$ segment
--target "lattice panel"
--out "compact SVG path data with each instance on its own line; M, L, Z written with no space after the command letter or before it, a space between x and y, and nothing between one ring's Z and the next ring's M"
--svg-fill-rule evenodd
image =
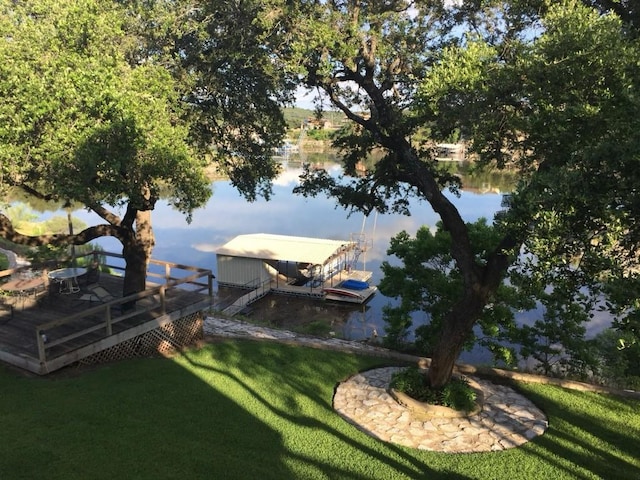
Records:
M203 316L200 311L173 322L104 350L96 353L77 362L77 365L92 365L110 362L130 358L173 354L180 349L190 345L203 338Z

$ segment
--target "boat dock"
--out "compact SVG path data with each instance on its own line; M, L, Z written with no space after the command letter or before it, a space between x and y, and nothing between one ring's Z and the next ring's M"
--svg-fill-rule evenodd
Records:
M334 290L338 290L340 285L345 281L352 280L366 282L373 276L371 271L353 270L351 271L343 271L319 285L305 285L301 286L286 282L286 278L280 278L266 281L256 286L221 311L226 315L232 316L239 313L251 304L269 294L287 295L294 296L362 304L367 302L377 291L377 287L371 286L359 291L353 296L345 296L341 297L328 293Z
M218 285L241 288L249 291L223 310L224 314L233 315L243 310L246 306L270 293L297 296L355 303L364 303L377 291L377 287L368 285L372 272L355 268L358 259L365 249L365 244L361 239L346 241L266 234L239 235L217 251L218 276ZM362 286L355 288L342 287L345 281L359 282Z

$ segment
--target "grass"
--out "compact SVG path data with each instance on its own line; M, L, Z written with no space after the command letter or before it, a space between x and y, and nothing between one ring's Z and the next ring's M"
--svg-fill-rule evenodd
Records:
M640 478L640 401L572 391L541 385L520 385L521 390L548 414L550 426L546 433L521 447L501 452L477 454L448 454L420 451L377 441L343 420L332 409L332 395L337 383L358 371L381 365L383 360L335 352L261 342L227 340L169 359L138 359L106 365L78 375L54 375L50 378L29 378L0 368L0 430L3 436L0 451L0 478L13 480L45 477L50 480L134 478L139 479L410 479L423 478L483 479Z

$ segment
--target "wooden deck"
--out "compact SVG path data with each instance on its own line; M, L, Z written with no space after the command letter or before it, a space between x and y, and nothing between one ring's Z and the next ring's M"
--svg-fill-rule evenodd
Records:
M148 272L147 289L139 294L122 298L123 277L116 274L100 274L98 285L108 291L115 299L104 303L91 294L90 287L79 280L80 291L72 294L60 293L55 286L18 295L3 297L3 306L0 310L0 360L20 368L39 374L46 374L118 344L194 313L206 310L211 306L213 295L211 271L202 269L153 260L151 265L156 267L156 273ZM15 276L15 271L0 272L0 279ZM130 304L132 300L136 302L134 309L125 309L122 304ZM111 272L118 273L117 268L110 268ZM113 258L116 254L105 254ZM105 252L98 252L104 258Z

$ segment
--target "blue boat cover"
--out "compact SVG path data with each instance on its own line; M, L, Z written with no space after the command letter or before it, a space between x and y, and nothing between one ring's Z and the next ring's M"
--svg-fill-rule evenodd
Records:
M354 290L363 290L369 288L369 284L367 282L351 279L344 281L340 286L343 288Z

